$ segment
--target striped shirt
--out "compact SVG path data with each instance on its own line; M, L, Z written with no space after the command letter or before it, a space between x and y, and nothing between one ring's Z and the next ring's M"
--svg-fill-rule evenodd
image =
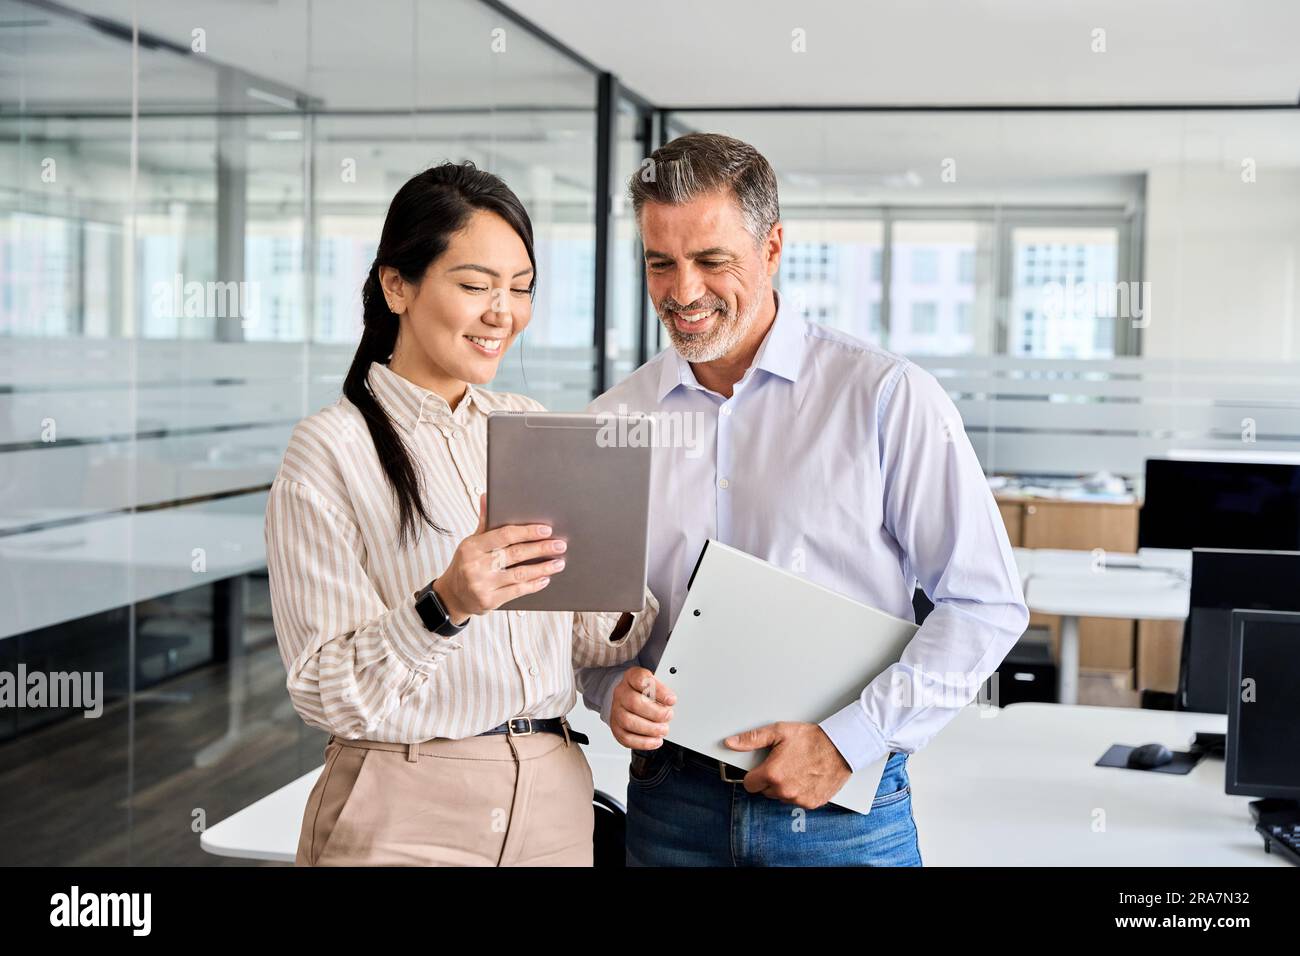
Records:
M384 364L371 363L369 387L411 451L431 516L448 534L424 526L417 541L398 547L398 508L361 413L345 396L297 424L269 494L265 532L274 625L292 702L305 723L345 738L404 743L472 736L514 717L552 718L569 713L576 701L574 670L579 667L616 665L635 656L649 635L659 605L651 593L624 638L608 640L621 615L615 612L494 611L472 618L464 631L449 640L426 629L414 606L414 594L448 567L458 543L477 529L479 496L486 486L487 416L493 410L533 411L543 409L533 398L470 387L454 411L442 397L399 376Z

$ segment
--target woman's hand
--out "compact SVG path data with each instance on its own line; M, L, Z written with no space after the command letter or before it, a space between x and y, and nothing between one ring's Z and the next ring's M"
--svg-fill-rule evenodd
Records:
M433 589L454 623L463 624L470 616L488 612L513 599L542 589L549 584L550 576L563 570L566 542L550 537L552 529L543 525L509 525L490 531L486 530L486 495L480 495L480 522L474 534L464 539L458 546L447 569L435 579ZM538 558L554 559L524 566L519 563Z

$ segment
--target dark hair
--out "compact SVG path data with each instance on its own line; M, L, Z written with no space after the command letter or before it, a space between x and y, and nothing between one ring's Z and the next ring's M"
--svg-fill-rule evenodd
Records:
M446 533L429 514L411 455L402 437L369 388L368 377L371 362L387 363L393 353L401 320L388 309L379 278L380 267L394 267L407 282L419 284L431 263L445 252L453 236L463 228L477 209L496 213L510 225L523 241L531 264L536 268L531 221L522 203L500 178L469 163L445 163L425 170L408 180L394 196L387 213L376 255L362 290L363 328L361 339L343 385L343 393L363 414L380 460L399 507L399 545L419 536L420 524L428 524L440 533ZM536 271L529 285L530 295L535 289Z

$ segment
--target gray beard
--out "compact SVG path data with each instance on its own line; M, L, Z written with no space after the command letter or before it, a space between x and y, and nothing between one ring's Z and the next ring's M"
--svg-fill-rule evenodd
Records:
M678 331L673 321L672 314L660 313L659 317L667 332L675 351L689 362L698 363L714 361L727 355L737 346L751 326L757 313L759 302L755 301L743 314L737 315L722 312L722 318L716 320L713 328L706 334L685 334Z

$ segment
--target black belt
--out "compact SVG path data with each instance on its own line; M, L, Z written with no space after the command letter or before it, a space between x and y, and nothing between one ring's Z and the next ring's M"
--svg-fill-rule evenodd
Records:
M712 772L716 772L723 781L730 784L741 784L748 771L722 761L665 740L661 746L672 749L669 753L676 752L683 761L688 761Z
M477 736L504 734L512 736L528 736L538 733L551 733L563 736L579 744L585 745L589 744L589 737L570 728L565 718L547 718L543 719L527 718L514 718L484 732Z

